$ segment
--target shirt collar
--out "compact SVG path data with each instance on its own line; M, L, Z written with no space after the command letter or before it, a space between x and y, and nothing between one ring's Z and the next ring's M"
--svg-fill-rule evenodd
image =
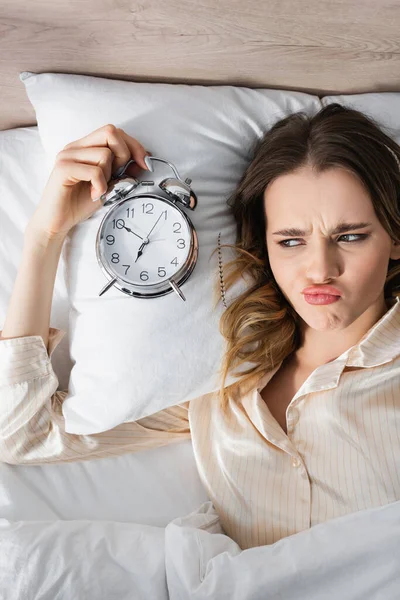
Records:
M346 366L367 368L382 365L391 361L400 355L400 296L392 299L393 305L368 331L359 342L347 350L334 360L317 367L295 394L294 399L311 392L329 389L337 387L342 373ZM265 386L282 364L281 362L274 369L263 376L254 391L259 393Z
M370 367L377 366L387 363L400 355L400 297L395 297L393 306L374 324L358 343L349 349L338 358L346 357L346 366Z

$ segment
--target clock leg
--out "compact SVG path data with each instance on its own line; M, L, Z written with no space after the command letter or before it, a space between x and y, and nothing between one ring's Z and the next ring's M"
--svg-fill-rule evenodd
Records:
M186 299L182 292L173 279L169 279L170 284L173 289L177 294L177 295L181 297L182 300L186 301Z
M118 279L113 279L107 283L101 290L99 293L99 296L103 295L117 280Z

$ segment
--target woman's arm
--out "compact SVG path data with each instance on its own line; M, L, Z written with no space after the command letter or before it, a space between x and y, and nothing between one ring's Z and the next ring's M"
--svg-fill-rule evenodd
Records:
M58 390L58 379L52 367L48 350L50 313L56 272L64 238L50 240L28 226L25 239L22 260L17 276L4 328L0 333L0 461L12 464L39 464L93 459L133 452L190 439L188 412L189 403L169 408L135 422L125 423L109 431L91 435L77 435L66 432L62 408L67 392ZM28 336L41 336L44 346L40 340Z
M133 452L190 439L188 412L188 403L170 408L135 422L125 423L109 431L91 435L77 435L66 432L62 408L67 392L58 390L58 379L52 367L48 348L50 315L55 278L64 238L49 239L43 232L28 225L25 236L22 260L17 276L4 327L0 334L0 461L12 464L39 464L93 459ZM44 346L41 341L28 336L39 336L43 338Z
M22 258L13 290L5 322L0 339L6 339L37 335L42 336L46 349L48 345L48 339L51 309L55 278L65 236L61 236L50 238L42 231L35 227L33 223L29 223L25 233Z
M112 124L107 124L86 136L67 145L57 155L54 166L39 203L25 233L24 246L22 260L15 284L1 338L6 339L37 335L42 337L46 348L48 343L49 324L53 291L58 263L65 238L75 225L89 218L103 205L100 194L106 192L112 173L132 158L143 169L148 169L144 159L145 155L149 154L139 142Z

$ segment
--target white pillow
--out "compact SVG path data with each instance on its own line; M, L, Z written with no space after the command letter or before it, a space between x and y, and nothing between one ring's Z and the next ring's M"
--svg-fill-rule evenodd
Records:
M331 103L336 102L362 112L366 115L373 118L384 132L395 140L399 145L400 141L400 92L384 92L380 93L372 93L339 95L330 95L321 98L322 107Z
M0 462L0 516L12 521L23 520L87 519L120 521L164 527L175 517L186 514L208 498L197 469L191 441L186 440L175 444L96 460L36 465L11 465ZM44 168L46 157L40 138L37 126L0 131L0 324L4 323L23 249L23 237L26 226L34 211L49 175ZM68 331L69 302L63 274L65 265L61 259L56 278L51 315L51 324ZM69 355L68 332L53 354L51 361L62 390L67 388L72 365Z
M183 303L174 292L161 298L148 300L130 297L113 287L103 297L98 295L106 280L96 260L95 241L100 222L110 207L103 207L89 219L74 228L66 240L63 253L70 303L70 353L73 364L69 385L69 394L63 406L67 432L86 434L107 430L123 422L132 421L215 390L218 386L218 373L224 349L224 341L218 327L223 305L213 312L213 287L218 275L216 254L210 259L221 231L221 243L235 243L236 226L226 201L236 186L250 160L253 145L274 123L290 113L302 110L314 115L321 107L320 99L301 92L252 89L229 86L209 86L128 82L81 75L24 72L20 75L36 114L41 139L50 165L65 145L108 123L112 123L140 141L152 154L174 163L182 178L190 177L199 202L196 211L188 211L199 237L199 256L195 270L182 288L187 300ZM228 302L247 283L243 280L228 296ZM230 254L224 250L224 261Z

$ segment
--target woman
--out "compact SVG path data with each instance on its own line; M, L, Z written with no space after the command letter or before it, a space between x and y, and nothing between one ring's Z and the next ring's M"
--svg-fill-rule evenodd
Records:
M222 315L221 330L228 343L222 366L220 394L214 392L131 423L123 423L112 430L88 436L65 433L62 404L68 392L57 390L58 382L49 358L64 333L49 326L53 285L63 241L70 230L102 206L101 199L112 173L132 157L145 169L143 145L110 124L65 147L59 154L40 203L26 230L23 257L0 342L3 359L0 429L0 460L16 465L100 458L167 444L191 437L199 473L226 532L242 549L271 543L334 517L400 500L400 303L396 290L400 281L400 195L399 146L363 113L332 103L313 117L293 113L275 124L258 143L252 160L229 203L237 222L237 256L224 269L226 290L244 273L254 278L245 293L235 299ZM249 361L255 365L237 384L223 388L227 372Z

